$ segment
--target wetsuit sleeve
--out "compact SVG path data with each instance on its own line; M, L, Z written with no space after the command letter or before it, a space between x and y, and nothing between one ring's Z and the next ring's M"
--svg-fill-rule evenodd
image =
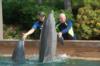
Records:
M72 22L70 21L68 21L68 25L65 29L61 31L63 34L68 32L69 30L72 26Z
M34 25L33 23L32 29L37 29L38 28L38 24L37 21Z

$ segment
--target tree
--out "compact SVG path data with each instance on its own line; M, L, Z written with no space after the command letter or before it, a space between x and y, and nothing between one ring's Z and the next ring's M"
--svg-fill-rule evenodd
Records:
M0 39L3 39L3 27L2 16L2 0L0 0Z
M42 0L38 0L38 4L42 4Z
M64 5L65 9L72 11L71 0L64 0Z

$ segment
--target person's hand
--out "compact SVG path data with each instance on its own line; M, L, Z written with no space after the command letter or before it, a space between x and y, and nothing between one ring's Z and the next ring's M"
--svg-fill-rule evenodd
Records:
M62 32L58 32L60 33L57 33L58 37L58 41L63 45L64 45L64 40L62 36Z
M27 37L27 34L25 33L23 33L23 37L22 37L24 41Z
M58 35L60 37L62 37L62 32L59 32Z

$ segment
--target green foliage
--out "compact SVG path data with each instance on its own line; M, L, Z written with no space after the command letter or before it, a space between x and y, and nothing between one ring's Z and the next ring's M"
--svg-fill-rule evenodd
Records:
M100 16L100 9L93 10L93 8L89 6L87 7L83 7L79 9L77 17L77 21L76 25L77 29L76 28L77 35L79 39L93 39L94 37L98 37L99 34L100 36L100 18L99 20Z
M21 38L20 35L21 32L24 31L28 31L28 29L30 29L33 23L37 20L37 16L36 16L38 12L43 11L47 14L46 15L47 17L51 10L54 10L54 15L56 19L56 22L58 22L58 17L61 9L63 9L64 11L64 0L43 0L43 2L40 6L40 4L38 4L37 0L2 0L3 2L3 18L4 24L7 24L4 27L4 38ZM66 13L67 18L72 20L75 24L75 31L78 38L79 39L91 39L89 38L94 37L100 35L100 8L99 10L100 6L100 0L71 0L72 2L72 8L74 9L73 12L75 12L74 15L75 18L77 23L75 23L75 19L73 18L73 14L69 11L65 10L65 15ZM39 31L36 31L33 36L35 38L33 39L37 39L40 37L36 35L39 35ZM87 6L93 6L91 7L83 7L84 5ZM78 15L77 12L77 8L78 10ZM16 27L14 26L11 25L16 25ZM29 38L31 38L30 36ZM81 7L83 8L80 8ZM79 8L81 9L78 9ZM12 26L9 26L10 25Z
M75 8L83 6L88 6L89 5L94 7L95 9L95 7L98 8L96 7L100 8L100 0L72 0L72 5L74 8L77 7Z
M29 30L34 22L37 20L37 16L36 16L38 12L43 11L46 13L46 17L48 14L53 9L57 15L58 13L58 8L56 8L50 4L46 5L48 4L37 5L39 4L35 1L33 0L3 0L3 12L4 24L6 24L6 26L4 26L4 38L6 39L10 38L8 39L16 39L21 38L20 35L21 31L25 31L25 32ZM39 39L39 32L41 31L36 30L38 31L34 31L36 32L31 36L27 38L31 38L30 39L33 37L35 39ZM16 25L16 27L15 27L12 25ZM47 3L49 3L48 1ZM8 27L10 28L7 28Z
M48 5L46 4L38 5L36 1L32 0L3 0L3 13L4 17L3 15L4 21L4 23L7 24L16 24L23 25L27 28L28 28L32 25L35 20L37 20L37 16L36 16L38 12L43 11L47 14L45 15L48 15L48 12L49 14L52 9L54 10L58 9L53 6Z
M21 39L21 35L20 28L17 27L13 25L14 26L9 25L11 26L5 25L4 26L4 38L7 39ZM8 27L9 27L9 28L8 29Z

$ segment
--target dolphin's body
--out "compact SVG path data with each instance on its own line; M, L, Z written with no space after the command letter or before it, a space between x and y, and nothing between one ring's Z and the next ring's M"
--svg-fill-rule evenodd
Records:
M57 35L55 27L55 21L54 17L53 12L51 12L48 17L46 21L45 23L44 21L43 27L41 32L40 41L40 47L39 58L39 62L45 62L52 61L55 56L56 52L57 39Z
M20 40L16 46L16 47L13 52L12 56L12 60L18 63L24 63L25 62L25 58L24 47L24 41L22 40Z

